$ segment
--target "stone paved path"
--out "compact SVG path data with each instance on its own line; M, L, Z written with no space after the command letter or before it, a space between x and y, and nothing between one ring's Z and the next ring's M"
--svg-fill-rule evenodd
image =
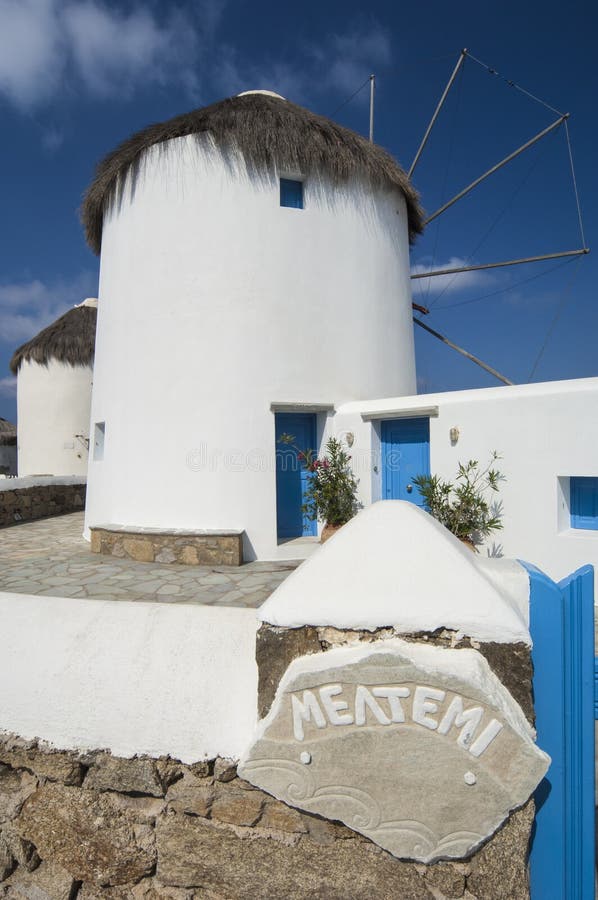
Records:
M294 561L249 563L241 567L161 565L92 554L86 541L82 537L84 513L66 515L0 529L0 591L52 596L141 601L195 603L211 605L257 608L300 562Z

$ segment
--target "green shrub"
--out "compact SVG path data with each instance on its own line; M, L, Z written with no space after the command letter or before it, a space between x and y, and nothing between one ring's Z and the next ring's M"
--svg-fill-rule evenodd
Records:
M438 475L420 475L412 480L423 498L426 510L449 530L459 538L475 546L492 533L502 528L502 504L496 501L490 502L487 497L488 493L499 492L499 482L505 480L503 475L492 464L501 457L494 451L487 466L481 470L478 460L470 460L465 464L459 463L456 477L454 482L441 479Z

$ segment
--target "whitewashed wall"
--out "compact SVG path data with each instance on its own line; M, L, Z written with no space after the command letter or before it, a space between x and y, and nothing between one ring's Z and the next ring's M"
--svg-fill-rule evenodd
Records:
M360 478L361 498L365 505L380 497L381 473L379 433L373 424L362 420L362 414L386 416L393 411L418 413L422 408L438 406L438 417L430 417L430 452L432 472L453 480L459 463L474 458L485 464L494 449L501 453L500 469L506 477L498 494L504 505L504 529L487 541L487 548L500 543L504 555L522 559L538 566L554 579L560 579L582 564L592 563L598 570L598 531L571 530L568 508L567 480L569 476L598 476L598 378L423 395L349 404L341 408L333 423L337 433L354 432L356 439L352 449L354 464ZM453 447L448 433L455 425L461 434Z
M143 753L155 757L168 754L187 763L218 756L238 758L253 734L257 713L257 667L255 661L256 612L252 610L184 605L0 594L0 729L28 738L38 737L61 749L107 749L124 758Z
M406 207L400 194L306 181L304 211L279 207L279 177L249 175L237 158L224 159L212 146L189 136L150 149L120 202L105 216L102 245L92 422L106 422L104 459L89 464L86 526L105 523L172 528L246 529L246 557L276 557L275 447L273 401L339 405L350 400L413 393L415 381Z
M56 360L51 360L47 366L24 360L19 369L17 385L18 459L18 476L41 475L85 475L87 471L88 453L85 441L75 435L89 436L89 425L92 383L92 368L88 366L71 366Z

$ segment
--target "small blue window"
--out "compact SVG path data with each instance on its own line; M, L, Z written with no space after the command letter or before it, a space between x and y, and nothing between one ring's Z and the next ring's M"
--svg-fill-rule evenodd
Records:
M303 209L303 184L301 181L282 178L280 180L280 206L285 207Z
M577 529L598 530L598 477L570 477L570 497L571 527Z

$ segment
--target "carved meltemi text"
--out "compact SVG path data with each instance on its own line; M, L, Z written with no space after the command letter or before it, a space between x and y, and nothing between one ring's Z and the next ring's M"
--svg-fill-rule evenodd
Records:
M305 737L305 724L310 723L321 729L331 726L389 726L395 724L414 724L443 735L456 731L458 745L475 757L481 756L505 726L494 717L482 728L486 710L480 705L466 708L464 698L457 694L447 695L446 690L424 685L356 685L353 693L351 685L327 684L320 687L291 694L291 704L293 731L296 740L303 741Z

